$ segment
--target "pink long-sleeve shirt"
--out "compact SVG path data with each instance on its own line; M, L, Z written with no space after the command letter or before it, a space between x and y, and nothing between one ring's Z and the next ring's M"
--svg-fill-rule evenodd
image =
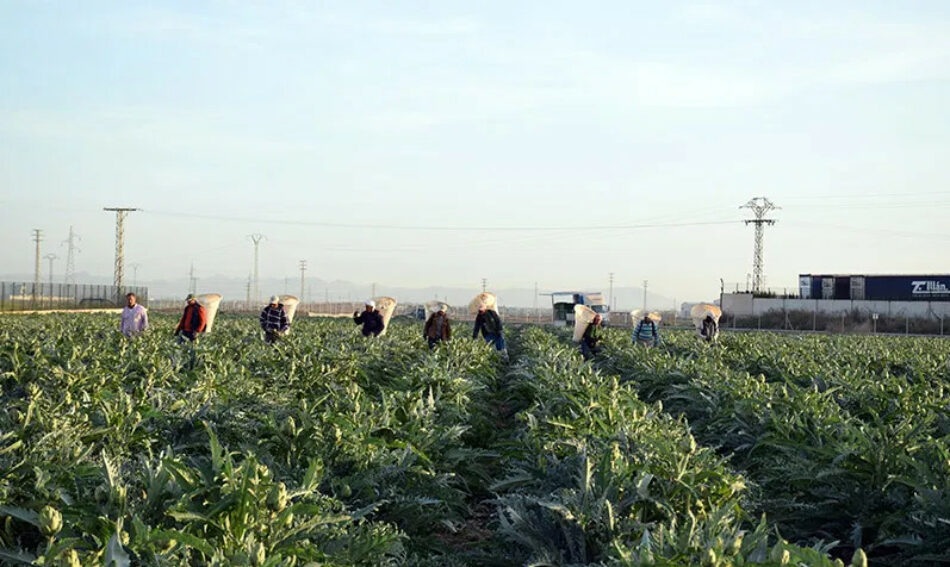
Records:
M132 336L140 333L144 331L148 328L148 318L146 309L139 303L132 307L124 306L121 316L120 331L126 336Z

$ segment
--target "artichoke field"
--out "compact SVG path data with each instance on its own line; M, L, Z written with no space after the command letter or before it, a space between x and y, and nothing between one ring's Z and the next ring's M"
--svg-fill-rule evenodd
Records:
M385 338L365 340L349 321L302 319L276 347L262 343L252 318L221 315L213 332L194 345L177 345L171 338L172 318L153 314L151 332L130 341L117 333L111 317L86 314L0 319L0 565L215 566L472 565L816 565L929 564L950 560L950 460L946 384L948 347L941 341L751 335L723 337L720 347L708 348L686 334L668 336L659 349L635 348L623 331L610 330L604 355L586 364L564 330L529 327L509 330L510 363L482 341L458 339L429 352L416 322L394 320Z

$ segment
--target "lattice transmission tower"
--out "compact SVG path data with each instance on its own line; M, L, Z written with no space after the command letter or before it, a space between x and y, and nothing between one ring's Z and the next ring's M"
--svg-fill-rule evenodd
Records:
M765 217L770 211L781 209L765 197L755 197L739 208L749 208L756 218L744 221L746 225L754 224L754 251L753 264L752 291L757 292L761 290L764 273L764 226L773 225L778 221Z
M69 237L60 244L67 244L67 250L66 263L63 282L67 284L75 284L75 254L81 251L79 247L76 245L76 241L82 238L74 232L72 224L69 230Z
M109 207L103 209L106 211L114 211L116 214L116 242L114 272L114 285L116 289L117 299L117 304L121 304L121 296L123 295L124 277L124 221L129 212L137 211L137 208L119 207Z

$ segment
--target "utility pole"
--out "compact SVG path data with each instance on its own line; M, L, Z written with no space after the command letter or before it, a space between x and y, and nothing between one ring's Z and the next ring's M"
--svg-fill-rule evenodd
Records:
M117 302L121 303L122 288L124 284L123 278L124 260L124 221L129 212L133 212L138 210L137 208L119 207L107 207L102 210L116 212L116 243L115 254L114 277L114 285L116 289Z
M539 283L535 282L534 287L534 294L533 305L537 322L540 323L540 312L538 304L538 297L539 295L538 284Z
M305 273L307 269L307 260L303 259L299 260L300 278L300 296L299 300L302 304L304 302L305 280Z
M763 248L764 226L769 225L774 225L776 221L765 216L770 212L780 208L775 205L768 199L764 197L755 197L739 208L746 208L751 209L756 218L744 221L746 225L752 224L755 228L754 237L753 280L753 292L760 291L764 273Z
M614 273L610 271L609 276L609 291L608 310L612 311L614 308L614 297L613 293Z
M54 282L53 273L53 261L59 257L52 253L47 254L43 257L49 261L49 278L50 290L52 290L53 280Z
M644 280L643 285L643 308L644 312L646 311L647 307L647 296L648 284L648 280Z
M191 294L196 294L197 280L195 273L194 264L192 261L189 274L189 290Z
M42 229L33 229L33 240L35 243L35 254L34 277L33 300L35 300L40 284L40 256L41 258L40 243L42 240Z
M253 298L256 302L260 300L259 289L259 242L265 238L263 234L256 233L248 236L254 245L254 255L253 278Z
M482 291L483 293L486 292L487 288L487 280L486 278L482 278L481 280L482 286Z
M137 263L133 263L129 265L133 270L133 287L137 286L137 270L140 266L141 265Z
M74 240L82 240L79 235L74 233L73 227L71 224L69 231L69 237L61 244L67 244L67 254L65 271L64 276L64 283L69 284L75 284L75 264L74 266L75 252L82 251L75 244Z
M251 303L252 276L249 274L246 285L246 305L249 310Z

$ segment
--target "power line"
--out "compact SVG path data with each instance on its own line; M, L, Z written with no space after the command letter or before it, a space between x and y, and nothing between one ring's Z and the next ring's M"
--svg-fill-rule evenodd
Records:
M784 200L789 201L825 201L829 199L839 200L846 199L872 199L886 197L912 197L921 196L950 195L950 191L930 191L932 192L903 193L879 193L873 194L869 193L853 194L837 194L825 193L820 195L806 196L795 196L785 197Z
M621 225L593 225L576 227L554 226L481 226L461 225L457 226L441 225L401 225L362 223L339 223L319 221L282 220L274 219L270 220L250 217L233 217L192 213L181 213L165 211L148 211L152 214L175 217L235 222L249 222L295 226L308 226L326 228L419 231L571 231L589 231L632 230L650 228L657 228L742 223L740 220L629 224Z
M931 239L950 240L950 234L932 233L885 229L862 227L805 222L797 222L796 225L855 232L869 233L877 235L883 235L910 238L920 238Z

